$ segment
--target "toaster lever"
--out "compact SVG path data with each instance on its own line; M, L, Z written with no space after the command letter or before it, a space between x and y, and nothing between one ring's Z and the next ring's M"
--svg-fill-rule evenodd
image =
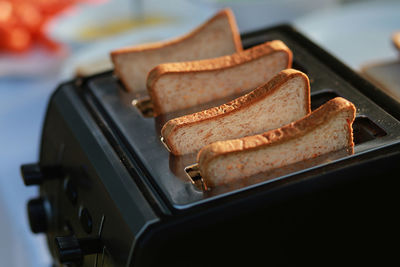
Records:
M56 249L59 259L60 263L78 263L82 262L84 256L87 255L94 254L102 252L103 248L103 243L99 237L79 238L73 236L56 237L55 240Z

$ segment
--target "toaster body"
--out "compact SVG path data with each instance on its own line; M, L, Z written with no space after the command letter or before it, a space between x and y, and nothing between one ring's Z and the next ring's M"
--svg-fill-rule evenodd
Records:
M400 165L400 128L398 104L392 100L289 26L281 26L241 36L246 47L277 38L283 39L294 52L294 66L310 76L314 108L335 96L344 96L358 107L354 136L356 143L354 155L334 155L321 161L293 167L266 178L262 175L243 184L208 190L198 186L185 171L194 158L174 158L165 148L159 138L159 130L166 118L149 118L131 101L136 97L124 91L116 78L109 72L65 83L59 86L50 99L43 129L39 163L22 165L22 173L26 185L40 185L40 195L27 204L32 232L46 234L50 251L56 263L74 266L210 266L214 265L264 262L272 266L285 265L340 263L344 260L356 263L389 260L397 218L396 209L399 198L397 188Z

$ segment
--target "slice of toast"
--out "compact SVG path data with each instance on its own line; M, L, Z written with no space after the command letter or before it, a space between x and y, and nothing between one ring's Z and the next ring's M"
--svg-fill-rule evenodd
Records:
M230 9L223 9L206 22L188 34L172 40L130 47L122 48L111 52L111 58L115 68L115 72L125 86L125 90L136 92L146 92L146 79L149 71L160 63L186 61L218 57L231 54L242 50L242 46L239 33L234 16Z
M246 177L262 172L274 169L307 159L316 157L329 152L347 148L353 153L353 145L352 124L355 118L356 109L352 103L340 97L331 100L312 112L312 113L297 121L289 124L281 128L275 129L262 134L245 137L239 139L216 142L206 146L199 151L197 159L199 166L200 172L206 184L210 187L228 183L238 179Z
M184 109L188 108L231 95L247 92L268 81L280 71L291 67L292 61L292 52L282 41L277 40L268 42L234 54L211 59L185 62L160 64L151 70L147 79L147 88L154 106L154 111L156 115Z
M287 69L280 72L267 83L257 88L251 92L232 101L226 104L206 110L170 120L162 127L161 134L166 144L174 155L181 155L196 152L206 145L216 141L232 139L259 133L282 126L298 119L304 116L310 112L310 89L308 77L303 73L299 71L291 69Z

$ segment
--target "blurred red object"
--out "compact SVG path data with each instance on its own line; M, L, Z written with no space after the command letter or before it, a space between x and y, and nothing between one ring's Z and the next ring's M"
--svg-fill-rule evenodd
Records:
M0 0L0 52L22 52L26 51L35 44L40 44L51 50L56 50L60 48L60 44L53 41L48 38L45 33L45 28L48 22L56 16L78 2L105 2L101 0Z

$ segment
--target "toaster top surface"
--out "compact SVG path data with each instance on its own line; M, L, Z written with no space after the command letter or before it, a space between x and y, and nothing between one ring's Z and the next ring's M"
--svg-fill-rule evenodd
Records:
M201 186L201 182L192 180L184 168L196 163L196 155L189 155L177 157L171 154L164 145L160 137L160 132L163 125L170 118L179 116L179 112L157 117L146 116L137 104L145 102L142 97L126 92L116 78L110 73L106 73L89 78L86 84L86 96L94 100L94 107L112 126L115 138L119 138L125 146L125 152L130 160L135 161L142 171L142 175L154 185L165 200L175 209L184 209L228 195L235 194L257 187L273 186L284 179L301 175L306 178L308 171L317 171L328 165L339 166L350 159L373 152L400 142L400 122L375 103L361 93L356 84L343 76L343 71L334 64L337 60L330 56L319 56L314 53L315 45L292 28L285 26L281 26L246 35L241 38L243 43L246 48L271 40L280 39L292 50L294 55L293 68L301 70L309 76L311 87L311 100L312 110L335 96L342 96L354 103L357 109L357 117L353 125L355 146L353 155L349 155L343 151L334 152L317 158L265 173L260 174L231 185L217 187L206 190ZM207 107L220 104L228 99L223 99L186 112L194 112Z

